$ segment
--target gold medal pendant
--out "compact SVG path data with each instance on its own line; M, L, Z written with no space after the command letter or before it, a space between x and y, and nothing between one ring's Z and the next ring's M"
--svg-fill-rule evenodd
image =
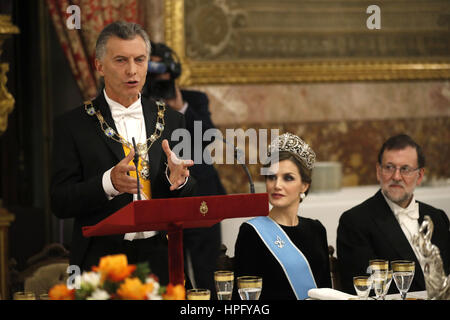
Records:
M147 180L150 178L150 169L149 162L145 160L141 160L141 165L142 167L140 171L139 172L142 179Z
M139 156L144 157L144 155L145 155L147 151L147 147L146 143L138 143L136 147L138 149L136 150Z

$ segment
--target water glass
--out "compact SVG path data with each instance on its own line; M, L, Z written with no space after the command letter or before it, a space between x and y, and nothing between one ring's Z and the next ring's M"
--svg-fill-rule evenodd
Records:
M217 271L214 273L214 277L216 289L218 300L231 300L232 296L233 287L234 279L234 272L232 271Z
M411 284L414 277L415 271L415 262L411 261L403 260L392 261L393 276L394 280L399 291L401 295L402 300L405 300Z
M35 294L32 292L15 292L13 296L13 300L36 300Z
M187 300L210 300L210 290L206 289L191 289L187 290Z
M242 276L237 278L237 282L239 295L242 300L258 300L260 296L262 288L262 277L252 276Z
M375 259L369 261L369 270L371 274L373 283L373 287L375 294L377 300L379 300L382 296L386 286L389 268L389 263L387 260Z
M372 280L371 276L355 276L357 277L353 277L353 282L355 290L359 298L359 300L367 300L369 294L372 287Z
M48 294L46 293L41 294L39 296L39 300L50 300L50 298Z
M382 300L385 300L385 298L389 290L393 277L393 270L391 269L389 269L387 273L387 277L383 292L381 296Z

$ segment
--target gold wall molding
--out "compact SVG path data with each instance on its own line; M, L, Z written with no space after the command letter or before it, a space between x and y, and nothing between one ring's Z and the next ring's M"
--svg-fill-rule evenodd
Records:
M0 66L0 134L6 131L7 127L8 115L12 112L14 105L15 101L13 96L9 93L6 86L7 80L6 74L9 70L9 63L1 63ZM7 15L0 15L0 58L2 53L2 48L4 41L12 35L19 33L19 29L11 23L11 17Z
M4 207L3 209L0 201L0 292L2 299L9 299L8 281L9 277L8 272L9 267L8 262L9 256L8 251L8 227L15 218L13 214L9 213ZM0 136L5 130L6 132L8 115L12 112L15 101L13 96L8 91L6 86L7 80L6 74L9 70L9 63L0 63ZM19 33L19 29L11 23L11 16L0 14L0 57L2 53L2 48L4 41L12 35Z
M268 15L277 26L271 29L270 25L262 27L256 18L250 19L246 9L251 6L249 1L215 0L205 2L194 0L188 2L183 0L165 0L165 40L177 53L183 66L183 72L179 80L181 85L214 84L279 83L343 81L404 80L450 79L450 51L446 51L450 37L450 31L446 31L439 13L445 18L447 8L441 9L442 0L433 0L427 11L432 11L427 16L424 12L424 21L435 29L429 31L427 26L414 30L414 24L410 26L406 25L408 14L401 21L397 21L403 7L409 6L409 15L414 15L414 19L420 19L420 10L425 10L421 1L391 3L381 0L381 9L397 15L390 20L386 18L385 29L381 32L364 30L366 20L362 20L360 29L355 29L355 22L366 18L365 7L358 8L358 17L349 20L352 25L346 29L334 30L334 26L342 22L337 7L333 9L333 1L264 1L264 12L278 12L285 15L291 6L296 6L303 19L326 10L320 5L332 7L327 9L332 14L335 9L336 22L313 20L316 29L312 29L298 22L293 31L289 30L281 32L288 40L291 32L293 41L300 43L295 32L304 35L304 47L298 47L299 58L295 57L296 52L290 54L286 48L286 57L256 57L242 49L239 56L234 54L238 48L253 38L269 39L273 43L279 43L277 39L280 24L275 15ZM367 3L362 0L356 0L349 3L343 10L350 18L355 16L355 6ZM339 36L345 37L348 47L339 47L339 42L332 40ZM254 39L252 48L261 48L253 55L264 55L264 44L257 46ZM359 50L360 57L351 57L352 49ZM309 55L305 53L315 44L315 49ZM323 57L314 58L314 54L321 53L323 48ZM267 50L272 49L271 43L267 42ZM283 3L287 6L284 12L281 7ZM249 28L249 22L258 26ZM333 50L325 48L331 47L330 43L335 46ZM242 35L236 33L243 28Z

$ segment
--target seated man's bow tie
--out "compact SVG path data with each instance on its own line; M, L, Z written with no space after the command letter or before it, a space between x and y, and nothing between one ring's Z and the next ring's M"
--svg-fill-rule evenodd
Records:
M405 215L409 217L411 219L418 219L419 217L418 203L417 202L413 204L415 205L409 206L409 207L404 209L400 209L397 211L398 215Z
M130 118L141 119L143 115L141 106L137 105L132 107L126 108L120 108L122 109L117 108L113 108L111 111L112 117L118 121L119 121L125 118Z

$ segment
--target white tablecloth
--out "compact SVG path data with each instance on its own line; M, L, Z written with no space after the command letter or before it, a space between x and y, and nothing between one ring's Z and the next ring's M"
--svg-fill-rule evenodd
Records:
M425 300L428 298L427 291L417 291L415 292L408 292L406 298L412 298ZM401 298L400 294L389 294L391 295L386 295L385 299L388 300L401 300Z
M307 300L358 300L357 295L352 295L339 291L329 288L321 288L317 289L312 289L308 291L309 297ZM412 298L426 300L428 296L426 291L418 291L414 292L409 292L407 295L407 299ZM401 300L400 293L396 294L391 294L386 296L384 300ZM374 296L370 296L368 300L373 300Z

